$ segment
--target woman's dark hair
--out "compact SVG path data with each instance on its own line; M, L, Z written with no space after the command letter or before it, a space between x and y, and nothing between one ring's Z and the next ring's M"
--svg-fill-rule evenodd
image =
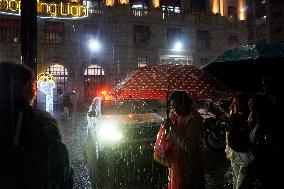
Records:
M34 81L34 72L28 67L22 64L18 64L14 62L10 61L4 61L0 62L0 82L1 80L0 89L0 93L1 105L4 104L11 105L11 103L16 103L21 100L21 92L24 87L28 84Z
M179 104L180 105L184 106L187 105L192 105L193 103L193 102L192 98L189 97L187 92L185 91L174 91L171 96L170 99L171 100L172 100Z
M249 107L248 103L249 99L249 95L247 93L243 92L238 92L232 97L235 97L240 105L241 111L245 112L249 112Z

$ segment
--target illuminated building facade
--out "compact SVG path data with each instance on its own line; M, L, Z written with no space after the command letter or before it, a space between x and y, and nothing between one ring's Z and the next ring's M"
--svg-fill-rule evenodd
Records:
M198 67L213 60L224 50L235 45L247 43L245 5L244 0L142 0L90 0L76 1L62 0L53 1L38 1L38 27L37 73L47 72L52 75L56 84L54 91L54 98L63 92L69 90L75 90L81 100L91 100L100 89L109 89L122 78L139 67L152 64L171 63L193 64ZM19 0L0 0L0 60L9 59L20 62L20 33ZM97 49L91 49L89 45L92 42L97 42ZM180 41L180 50L174 49L174 44Z
M265 43L284 42L284 0L247 0L247 12L248 34L248 39L249 43Z

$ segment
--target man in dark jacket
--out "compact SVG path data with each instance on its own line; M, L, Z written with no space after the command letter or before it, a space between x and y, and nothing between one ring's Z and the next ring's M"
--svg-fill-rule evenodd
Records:
M40 189L53 189L57 188L64 189L68 189L73 187L73 171L70 165L68 152L66 146L62 143L60 133L57 126L57 122L48 112L42 111L32 107L36 92L36 84L34 75L32 70L23 65L10 62L0 62L0 134L1 156L0 163L0 179L1 187L15 189L19 188Z

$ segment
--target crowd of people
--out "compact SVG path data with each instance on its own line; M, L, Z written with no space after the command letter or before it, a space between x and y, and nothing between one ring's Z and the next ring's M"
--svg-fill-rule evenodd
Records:
M0 76L1 80L0 91L0 117L1 124L0 143L2 151L0 171L1 187L6 188L54 188L67 189L73 187L73 170L70 165L68 151L61 139L57 121L48 113L33 107L36 91L36 83L33 71L24 65L11 62L0 62ZM227 115L228 124L226 138L227 145L225 150L228 158L231 162L233 173L233 189L267 188L278 188L280 177L275 170L280 164L280 130L279 120L281 116L280 103L280 95L275 89L274 83L270 77L264 77L262 81L263 90L253 95L242 92L238 92L233 95L230 111ZM202 146L202 118L193 105L193 101L188 95L186 91L174 91L170 98L172 110L166 124L168 144L166 155L166 164L169 168L169 189L205 189L205 179ZM64 106L68 109L70 105L67 98Z
M226 145L225 152L227 157L231 162L233 185L233 189L258 189L279 188L280 184L280 177L278 173L275 169L281 164L280 159L280 143L281 126L279 125L281 116L281 102L280 93L277 89L277 85L272 76L264 76L259 82L262 88L257 92L252 93L244 92L232 92L231 100L230 109L221 106L227 123L226 132ZM201 140L202 136L202 120L192 105L192 101L185 91L175 91L170 98L172 109L168 123L162 124L166 129L168 145L164 146L165 155L164 160L169 168L169 180L168 189L174 189L180 188L201 189L205 187Z
M279 174L275 170L280 164L280 143L281 127L280 123L281 113L281 102L280 93L277 89L276 83L271 76L264 76L260 81L262 88L262 90L252 95L242 92L236 93L233 97L230 113L228 115L228 126L226 134L226 138L227 146L225 150L228 158L231 162L233 173L233 189L268 188L278 188L280 185L280 179Z

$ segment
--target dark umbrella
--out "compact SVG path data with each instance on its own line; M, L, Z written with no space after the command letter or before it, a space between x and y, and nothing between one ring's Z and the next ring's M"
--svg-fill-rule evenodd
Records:
M63 97L68 96L75 96L78 94L74 91L68 91L64 92L61 96Z
M282 65L284 61L284 43L278 43L274 44L245 45L244 45L233 48L228 50L224 52L214 61L201 68L210 73L222 81L228 87L236 91L240 91L255 92L258 88L260 84L260 79L265 76L269 76L274 77L276 81L279 81Z

